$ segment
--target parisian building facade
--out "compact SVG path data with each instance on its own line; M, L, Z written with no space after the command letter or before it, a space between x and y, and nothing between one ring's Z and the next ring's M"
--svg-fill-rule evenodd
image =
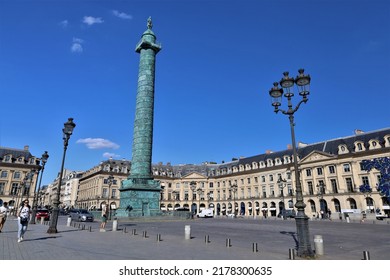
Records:
M26 146L22 149L0 147L0 206L6 201L11 210L16 209L24 199L28 199L31 206L34 198L34 192L38 179L39 172L41 169L40 158L32 155L29 150L29 146Z
M173 165L160 163L152 164L152 172L154 179L161 182L160 207L162 211L187 210L197 214L201 209L211 208L216 216L233 214L249 217L278 217L283 210L293 211L295 202L295 177L292 148L281 151L268 151L262 154L249 157L233 159L229 162ZM390 128L368 132L356 131L354 135L311 144L299 143L297 148L299 169L304 201L306 205L305 212L310 218L325 215L330 211L332 218L338 218L346 213L355 214L380 212L390 216L389 200L379 192L376 187L381 177L380 171L375 169L368 172L362 168L362 161L385 157L390 159ZM111 209L119 208L121 182L129 177L132 162L125 160L108 159L86 171L65 171L61 190L61 198L62 208L70 208L101 209L102 204L109 204ZM31 155L27 146L23 149L0 148L0 204L6 201L12 208L24 198L29 198L31 206L40 167L39 158ZM51 205L52 198L58 186L58 177L53 182L38 191L38 205ZM362 193L358 188L363 185L369 185L373 190L368 193Z
M162 186L160 205L161 211L187 210L196 213L205 208L213 209L215 216L231 214L253 217L276 217L286 210L293 211L295 202L295 180L292 147L285 150L273 152L269 151L259 155L231 160L230 162L174 165L160 163L152 165L152 172L155 180L159 180ZM354 135L311 144L299 144L297 148L298 162L304 200L306 205L305 212L309 217L326 217L330 214L332 218L340 218L345 214L373 213L379 211L390 216L389 201L376 190L381 174L378 170L365 171L361 165L361 161L390 156L390 128L369 132L355 131ZM77 207L89 209L100 209L103 203L111 205L111 210L119 207L121 182L129 176L131 164L129 160L116 160L110 159L84 172L79 180L77 196ZM371 185L373 192L363 193L358 190L361 185ZM114 180L108 180L110 175Z

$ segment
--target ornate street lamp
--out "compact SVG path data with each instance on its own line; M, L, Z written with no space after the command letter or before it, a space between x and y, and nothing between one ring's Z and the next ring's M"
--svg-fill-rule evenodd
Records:
M41 184L44 168L49 156L47 151L45 151L41 158L41 170L38 189L37 191L37 186L38 180L37 180L35 185L33 202L32 211L32 216L30 222L30 224L35 224L36 222L36 215L38 199L38 195ZM40 169L39 171L39 168L38 171L37 177L38 179Z
M111 217L111 206L109 201L110 197L110 190L112 185L114 181L114 176L110 175L109 176L107 179L108 188L108 192L107 205L109 213L108 218L110 221Z
M196 188L196 183L195 181L191 181L190 184L190 188L192 192L191 207L191 213L193 217L194 214L193 203L194 195Z
M50 225L47 231L50 234L57 233L57 225L59 213L60 196L64 167L66 152L69 140L73 132L73 130L76 125L73 121L73 118L68 118L68 120L64 125L63 132L64 148L62 161L59 179L56 195L56 196L53 202L54 208L53 206L52 214L50 222Z
M294 166L296 185L296 202L295 206L297 209L297 215L295 216L298 240L298 256L305 257L311 257L314 255L310 245L308 218L306 215L304 210L306 206L303 200L303 196L298 167L294 127L294 114L299 108L302 103L306 103L308 100L310 81L311 80L310 76L304 74L304 69L298 69L299 74L295 79L289 76L289 72L283 72L284 76L279 83L275 82L269 92L272 99L272 105L275 113L281 112L289 117L291 132ZM291 100L294 95L293 90L294 83L298 88L299 95L301 95L302 99L294 109ZM283 95L288 100L288 109L286 110L278 109L281 105ZM281 88L278 87L280 83Z
M234 210L233 211L235 217L237 215L236 212L235 198L237 190L238 190L238 186L235 184L234 184L230 186L230 188L233 193L233 206Z
M199 208L197 212L198 214L200 211L200 205L201 195L203 194L203 190L199 187L196 191L198 195L198 199L199 203L198 206Z
M286 179L282 179L282 177L279 177L279 178L277 182L281 193L283 209L282 210L282 216L285 221L288 218L286 217L284 194L284 189L286 186L287 179L286 181Z

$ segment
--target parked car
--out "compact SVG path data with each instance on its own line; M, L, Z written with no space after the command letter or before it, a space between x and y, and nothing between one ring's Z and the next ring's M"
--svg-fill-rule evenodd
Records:
M36 220L40 221L42 217L43 217L45 221L46 221L50 219L50 213L48 209L37 209L36 216L35 215L36 219Z
M69 213L71 218L71 220L87 222L92 222L94 221L94 217L91 213L84 209L71 209Z

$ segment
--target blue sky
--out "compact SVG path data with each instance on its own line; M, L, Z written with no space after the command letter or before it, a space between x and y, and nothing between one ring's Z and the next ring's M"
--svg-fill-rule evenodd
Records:
M385 0L295 1L280 0L236 1L201 0L195 1L130 1L104 0L98 1L42 1L0 0L0 146L20 149L29 144L32 155L39 156L47 150L50 156L45 169L43 184L51 182L59 171L63 152L62 129L69 116L73 117L76 127L69 143L65 167L72 170L87 170L109 157L131 159L132 134L135 108L139 54L133 50L146 28L147 17L153 18L153 30L163 49L158 53L156 65L153 163L161 162L174 164L230 161L234 157L258 155L268 150L284 150L291 141L288 117L274 112L268 92L274 81L280 81L283 71L289 71L295 77L300 67L312 77L310 99L295 113L297 142L313 143L329 139L352 135L355 129L369 131L389 127L389 114L390 95L386 86L390 80L390 2ZM296 95L294 105L300 100Z

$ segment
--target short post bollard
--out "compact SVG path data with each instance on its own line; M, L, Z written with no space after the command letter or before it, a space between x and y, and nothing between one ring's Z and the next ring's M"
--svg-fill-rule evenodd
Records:
M370 260L370 255L368 251L363 251L363 259L366 260Z
M229 239L226 239L226 247L231 247L231 239L227 238Z
M147 238L147 231L143 231L143 238Z
M185 225L185 240L187 240L191 239L191 229L190 225Z
M323 240L321 235L315 235L314 238L315 251L317 255L323 255L324 253Z
M71 219L70 215L67 219L67 227L70 227L71 225Z
M157 242L163 241L161 239L161 234L157 234Z
M290 260L294 260L295 258L295 250L291 248L289 250L289 258Z
M41 224L44 224L45 220L44 222L44 217L41 217Z
M138 235L136 233L136 229L132 229L132 235Z
M206 235L205 238L205 242L206 244L210 243L209 236L210 235Z
M113 227L112 231L117 231L118 227L118 223L117 218L114 218L113 223Z
M256 243L252 243L252 251L254 252L258 252L258 244Z

